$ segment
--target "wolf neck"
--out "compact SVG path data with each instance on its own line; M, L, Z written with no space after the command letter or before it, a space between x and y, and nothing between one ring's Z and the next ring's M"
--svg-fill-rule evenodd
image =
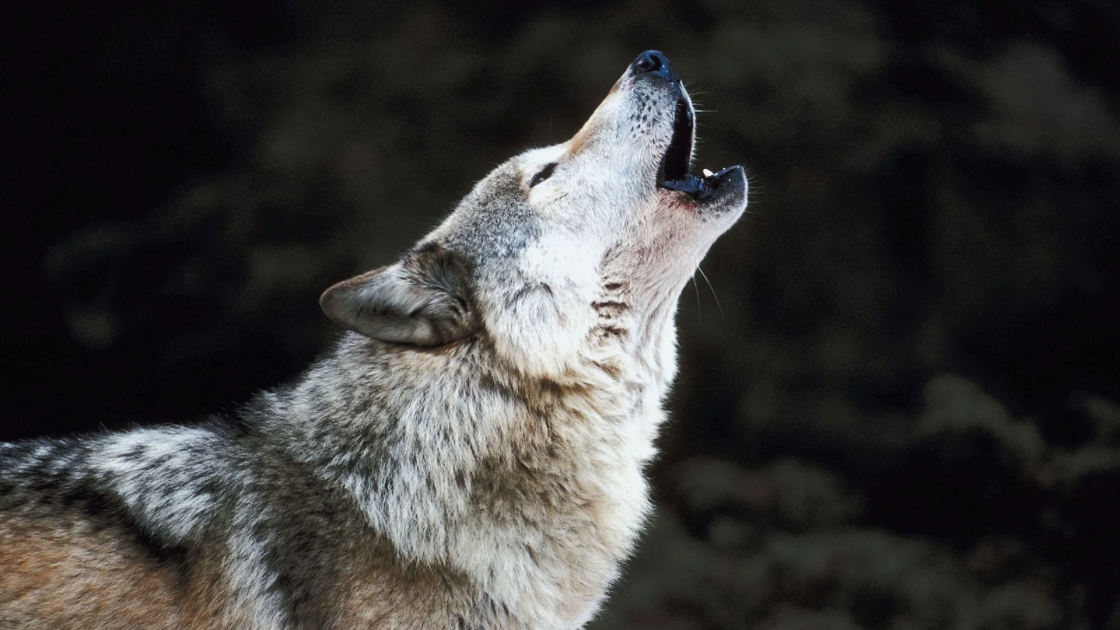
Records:
M535 620L529 627L570 627L592 615L633 542L650 506L641 466L653 456L656 431L664 416L660 405L676 366L671 304L666 305L657 326L634 327L632 334L645 336L643 354L622 356L603 343L589 348L573 372L554 379L526 378L498 357L484 340L473 340L432 352L386 347L353 334L343 337L335 352L316 365L288 395L274 394L270 401L289 425L281 439L311 440L318 448L314 468L351 496L376 533L389 540L403 559L453 567L471 577L488 598L505 605L515 617Z

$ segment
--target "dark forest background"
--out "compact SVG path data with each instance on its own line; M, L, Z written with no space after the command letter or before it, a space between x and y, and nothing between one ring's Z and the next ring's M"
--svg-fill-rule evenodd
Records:
M391 3L362 0L173 0L166 2L2 3L0 182L3 279L0 440L177 421L233 410L256 390L294 378L336 334L316 307L319 291L338 279L388 262L430 228L495 164L526 147L562 141L575 131L638 51L664 50L701 102L699 165L746 164L753 180L750 213L714 247L703 266L713 290L701 279L681 297L681 372L654 477L660 511L595 629L1120 629L1120 5L1110 1L696 1Z

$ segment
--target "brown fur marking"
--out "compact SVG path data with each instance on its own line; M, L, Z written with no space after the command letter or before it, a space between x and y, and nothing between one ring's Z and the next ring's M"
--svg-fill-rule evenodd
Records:
M375 630L384 628L425 630L429 628L454 630L463 626L460 618L444 616L450 610L469 611L472 603L466 595L467 589L446 579L431 567L420 565L401 565L387 545L382 544L350 561L328 599L336 612L328 626L332 630L356 628Z
M8 514L0 521L0 627L30 630L57 630L98 628L179 629L185 627L177 612L181 592L177 586L177 573L173 568L161 567L150 559L143 550L127 544L127 534L114 528L96 529L81 521L53 525L44 520Z

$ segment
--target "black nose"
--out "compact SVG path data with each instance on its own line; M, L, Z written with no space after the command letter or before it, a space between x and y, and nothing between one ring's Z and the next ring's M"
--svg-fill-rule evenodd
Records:
M635 61L631 65L634 74L652 74L663 78L670 81L676 81L680 78L672 68L668 59L660 51L654 50L647 50L639 55Z

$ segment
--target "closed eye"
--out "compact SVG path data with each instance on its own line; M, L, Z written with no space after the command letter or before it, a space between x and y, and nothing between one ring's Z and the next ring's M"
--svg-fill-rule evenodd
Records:
M557 163L551 163L547 165L531 179L529 186L531 188L544 181L551 176L557 165Z

